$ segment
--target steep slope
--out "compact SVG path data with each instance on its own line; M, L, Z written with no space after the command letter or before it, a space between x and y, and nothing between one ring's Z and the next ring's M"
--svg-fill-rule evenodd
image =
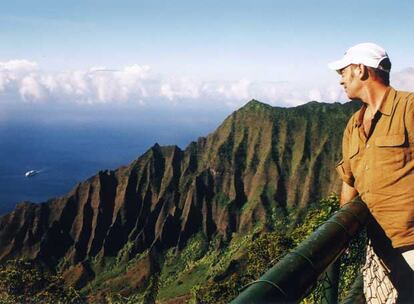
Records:
M190 144L184 151L175 146L162 147L157 144L128 166L112 171L104 171L79 184L66 196L50 200L41 204L22 203L13 212L0 218L0 261L22 257L39 260L53 267L60 265L64 269L81 262L104 260L105 257L118 257L127 261L150 248L159 251L172 247L183 248L190 237L200 232L208 239L218 235L225 241L230 239L234 232L245 233L261 223L265 228L271 216L282 217L291 208L302 209L310 202L339 190L340 182L334 170L335 162L339 160L342 133L347 120L358 107L357 103L339 104L326 104L314 102L294 108L276 108L253 100L229 116L215 132Z

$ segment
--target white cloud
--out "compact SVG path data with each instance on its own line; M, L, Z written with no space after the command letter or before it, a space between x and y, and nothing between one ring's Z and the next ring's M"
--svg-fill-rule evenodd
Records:
M131 65L115 70L104 67L92 67L87 70L65 71L52 73L43 70L34 62L26 60L12 60L5 62L0 62L0 102L10 102L10 95L15 102L79 104L92 104L99 103L104 104L125 103L146 106L156 103L164 102L175 105L185 103L222 103L232 108L241 106L251 99L256 99L274 105L293 106L305 103L311 100L327 102L346 101L347 99L342 88L337 84L310 87L300 83L282 82L257 82L247 79L243 79L234 81L210 82L197 81L187 77L170 77L153 72L149 66L143 65ZM401 89L414 90L414 68L410 68L392 75L393 85Z
M175 79L167 79L162 81L160 85L159 94L161 97L165 97L171 101L178 98L182 99L183 98L196 99L200 98L200 83L197 82L186 77L183 77Z
M0 62L0 70L17 74L18 73L23 73L32 72L36 70L38 68L36 63L24 59L22 60L12 60L5 62Z
M345 92L342 87L338 84L339 85L328 85L323 87L317 88L312 88L309 92L308 99L314 101L331 102L343 102L349 100L345 93Z
M409 91L414 91L414 68L408 68L396 73L391 76L391 82L393 86L397 89Z
M19 91L20 95L24 101L44 101L46 96L46 91L44 87L40 82L37 76L33 74L29 74L28 76L24 76L21 81Z
M5 62L0 62L0 92L5 90L6 87L13 85L27 75L37 70L37 64L26 60L12 60Z

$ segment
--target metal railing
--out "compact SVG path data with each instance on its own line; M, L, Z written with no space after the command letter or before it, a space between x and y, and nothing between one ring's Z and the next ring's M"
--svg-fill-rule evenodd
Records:
M332 273L331 276L335 276L335 270L326 272L330 265L336 265L334 263L347 247L350 241L365 225L370 215L369 210L363 202L359 201L353 201L346 204L340 209L305 240L292 251L285 256L274 266L270 269L258 280L250 283L246 287L231 303L233 304L250 303L287 303L298 302L310 293L316 284L321 275ZM335 297L335 289L331 295L331 297ZM330 279L335 281L335 277Z

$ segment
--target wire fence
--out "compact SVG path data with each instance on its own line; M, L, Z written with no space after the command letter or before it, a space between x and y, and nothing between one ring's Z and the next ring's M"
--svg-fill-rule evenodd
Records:
M362 269L362 272L364 284L364 293L367 303L377 304L389 304L396 303L398 294L391 281L390 280L390 274L389 270L386 266L375 253L372 246L369 241L367 247L366 262Z

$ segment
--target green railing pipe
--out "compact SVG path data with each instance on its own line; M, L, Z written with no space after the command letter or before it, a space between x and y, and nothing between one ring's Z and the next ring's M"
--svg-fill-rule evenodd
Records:
M364 203L360 201L353 201L346 204L340 209L305 240L292 251L285 256L274 266L269 270L258 280L250 283L246 287L231 303L233 304L258 303L293 303L298 302L306 296L313 288L316 284L318 279L326 270L342 253L346 249L349 242L365 225L370 214L368 209Z

